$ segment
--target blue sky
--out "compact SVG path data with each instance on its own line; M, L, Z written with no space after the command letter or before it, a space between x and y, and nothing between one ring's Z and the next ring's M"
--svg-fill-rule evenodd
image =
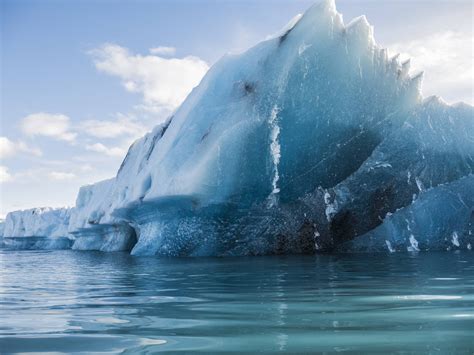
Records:
M301 13L316 1L209 1L87 0L71 1L49 0L1 0L1 86L0 189L1 197L0 216L11 210L40 206L73 205L79 187L114 175L130 143L160 122L177 106L210 66L226 53L242 51L283 27L294 15ZM435 1L412 1L338 0L337 5L346 22L364 13L375 28L375 38L379 44L412 59L414 70L425 70L424 94L428 95L437 93L450 102L463 100L473 104L473 30L472 26L473 4L471 0Z

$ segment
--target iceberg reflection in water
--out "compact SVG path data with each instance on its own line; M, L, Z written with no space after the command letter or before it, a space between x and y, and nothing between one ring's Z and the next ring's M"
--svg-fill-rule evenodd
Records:
M179 258L133 257L125 254L69 251L0 251L2 259L0 297L0 348L3 353L19 352L152 353L157 351L176 352L200 351L221 353L226 351L263 352L283 351L296 352L324 351L331 352L342 351L392 353L403 351L452 353L471 353L474 349L474 260L470 252L440 253L349 254L288 257L232 258Z

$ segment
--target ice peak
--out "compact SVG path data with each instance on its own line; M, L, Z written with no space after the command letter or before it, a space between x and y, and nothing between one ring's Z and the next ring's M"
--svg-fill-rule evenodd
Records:
M426 98L425 97L424 104L428 105L439 106L444 106L448 105L440 96L436 95L433 95Z
M368 21L365 15L363 15L353 19L348 23L346 27L346 31L358 34L359 36L366 37L370 42L371 43L375 44L375 42L373 32L374 32L373 28Z
M269 36L265 39L271 39L283 36L293 29L294 27L302 17L304 15L300 14L298 14L292 18L285 26L278 31L272 35Z
M318 16L321 14L336 15L337 13L336 7L335 0L323 0L321 1L316 3L312 6L305 12L303 16L306 17L312 17L316 15Z
M315 5L320 8L327 12L336 13L336 11L337 13L335 0L322 0L320 3L316 4Z

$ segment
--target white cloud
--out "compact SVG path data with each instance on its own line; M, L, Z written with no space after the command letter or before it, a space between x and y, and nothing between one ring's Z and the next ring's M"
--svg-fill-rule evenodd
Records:
M113 147L111 148L107 147L101 143L96 143L94 144L86 145L86 150L92 151L104 154L108 156L117 157L124 157L127 151L119 147Z
M43 155L42 151L38 148L29 147L26 143L22 141L18 141L16 144L20 152L26 153L39 157Z
M24 133L29 136L38 136L36 135L51 137L59 140L63 140L68 142L72 142L76 139L77 134L70 131L70 117L60 114L38 113L27 115L21 122L21 128Z
M126 117L120 117L114 121L110 120L106 121L96 120L88 120L83 123L81 129L86 133L91 136L99 138L114 138L125 135L130 136L136 137L144 134L147 130L141 125Z
M5 166L0 166L0 183L3 183L8 182L12 180L12 176L9 172L7 167Z
M176 51L176 48L174 47L161 46L157 47L151 48L149 50L151 54L163 56L171 56L175 55Z
M25 142L20 141L14 142L6 137L1 136L0 139L0 159L3 159L11 157L17 154L18 152L30 154L36 156L41 156L42 154L41 150L37 148L33 148L28 146Z
M0 158L6 158L12 156L16 153L16 147L14 143L6 137L0 137Z
M182 58L165 58L154 55L146 55L132 54L126 48L112 44L107 44L91 52L97 69L111 75L119 77L127 91L142 93L145 106L164 108L171 110L177 107L200 81L209 68L206 62L197 57L189 56Z
M79 171L82 173L87 173L93 171L94 169L91 164L82 164L78 166Z
M48 176L50 179L55 180L61 181L74 179L76 176L74 173L57 171L53 171L49 173Z
M474 62L473 50L474 46L474 38L468 33L447 31L445 32L435 33L428 36L411 41L398 43L389 46L391 54L400 53L402 61L411 57L411 62L412 72L421 71L425 72L423 87L423 92L426 96L433 95L439 95L444 97L448 102L457 101L460 99L474 104L473 92Z

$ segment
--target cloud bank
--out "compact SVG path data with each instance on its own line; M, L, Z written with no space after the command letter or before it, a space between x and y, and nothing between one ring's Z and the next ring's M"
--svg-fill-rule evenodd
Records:
M21 121L21 129L23 133L30 137L37 136L45 136L73 143L76 138L77 134L70 131L70 119L68 116L61 114L53 114L41 112L28 115Z
M27 145L25 142L21 141L15 142L6 137L1 136L0 139L0 159L4 159L12 157L19 153L24 153L33 155L38 157L42 155L42 151L37 148L33 148Z
M93 58L95 65L98 70L121 79L122 84L127 91L142 94L145 106L152 110L166 109L171 110L177 107L200 81L209 68L206 62L197 57L189 56L182 58L166 58L156 55L143 55L131 53L128 49L115 44L106 44L90 52ZM158 47L150 49L151 53L162 55L174 53L174 47Z

